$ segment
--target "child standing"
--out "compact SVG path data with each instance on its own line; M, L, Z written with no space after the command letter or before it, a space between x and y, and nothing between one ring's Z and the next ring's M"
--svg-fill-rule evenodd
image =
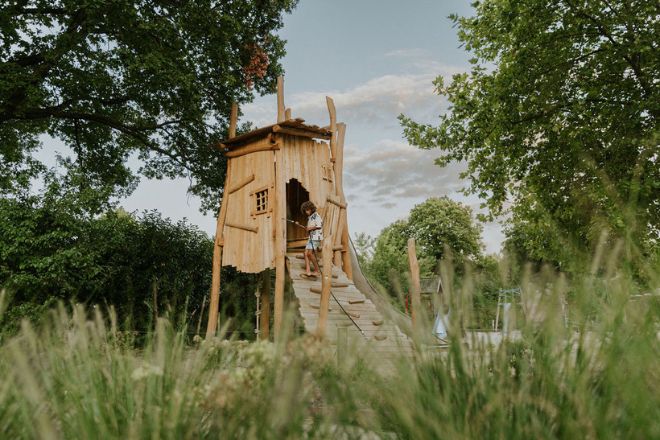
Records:
M321 217L318 213L314 204L310 201L306 201L301 206L301 212L307 216L308 218L306 229L309 235L309 239L306 245L304 254L306 267L306 277L313 277L320 276L320 272L318 262L316 256L315 251L320 250L323 237L322 232L323 222ZM310 272L310 261L314 267L314 272Z

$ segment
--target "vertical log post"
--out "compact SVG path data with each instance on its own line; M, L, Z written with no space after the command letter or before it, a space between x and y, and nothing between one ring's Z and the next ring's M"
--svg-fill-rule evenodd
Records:
M229 129L229 138L232 138L236 136L236 132L238 113L238 106L236 102L233 102L231 108L230 120Z
M322 283L320 303L319 313L319 317L317 325L317 335L320 339L325 337L329 310L329 303L332 278L332 251L333 235L331 234L323 241L322 262L323 260L322 277Z
M275 230L275 269L276 273L275 288L273 334L276 341L280 339L283 316L285 279L286 237L286 186L283 165L283 157L280 149L274 152L275 158L275 182L274 215L273 215Z
M284 81L283 76L278 76L277 81L277 122L279 123L285 121L286 113L284 101Z
M335 177L336 191L340 198L341 202L345 205L347 204L343 187L343 167L344 147L346 128L345 123L337 123L337 141L335 167ZM341 208L340 214L341 218L340 223L343 227L340 232L341 234L336 244L341 244L342 248L341 255L342 262L341 266L346 275L349 280L353 280L353 276L349 248L349 237L347 217L347 212L346 208Z
M420 279L419 266L416 254L415 238L410 238L407 243L407 247L411 280L411 289L410 293L411 301L413 333L417 335L421 316L420 315L421 312L420 307L421 302L420 297Z
M260 318L261 340L268 340L270 335L270 304L271 274L269 269L267 269L262 272L261 289L261 313Z
M228 201L228 194L224 193L223 196L217 222L214 245L212 269L212 281L209 305L209 316L207 326L206 339L213 337L216 333L218 322L219 300L221 279L222 254L224 243L223 233ZM231 171L231 160L227 165L227 170L225 184L225 189L230 181Z
M291 108L286 108L285 113L285 120L288 120L292 119L292 112Z
M330 146L331 154L331 161L334 162L336 158L337 136L336 111L335 107L334 102L330 97L326 96L326 102L329 114L330 121L329 128L331 132Z

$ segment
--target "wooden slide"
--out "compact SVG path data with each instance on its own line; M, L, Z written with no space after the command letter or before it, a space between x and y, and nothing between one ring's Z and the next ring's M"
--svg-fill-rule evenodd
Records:
M326 337L329 343L337 344L338 329L345 328L350 340L367 343L372 351L383 354L390 353L399 353L410 354L412 350L411 341L395 324L381 313L371 299L356 287L343 271L334 266L329 309ZM302 276L305 272L305 264L302 258L302 250L292 250L287 254L289 274L292 280L293 292L298 301L298 309L303 321L305 330L310 333L315 333L317 329L321 293L321 278L315 279L307 279Z

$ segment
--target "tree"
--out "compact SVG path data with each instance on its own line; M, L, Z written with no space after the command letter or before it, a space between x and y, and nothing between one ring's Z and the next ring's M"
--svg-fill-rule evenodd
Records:
M275 33L282 25L282 14L292 10L297 0L193 1L147 1L9 0L0 9L0 194L23 192L44 168L32 155L40 146L40 136L46 134L63 140L76 154L70 165L96 185L112 186L119 193L131 187L135 179L127 164L128 157L138 157L142 165L139 172L148 177L191 177L191 191L202 197L206 209L217 205L218 191L224 180L225 160L212 146L225 132L231 101L244 102L252 99L253 91L262 93L273 89L276 76L282 72L279 61L284 54L284 42Z
M437 268L438 262L450 251L457 268L461 268L465 263L478 261L482 254L481 227L473 223L471 209L446 197L431 198L413 208L407 220L400 220L385 228L377 239L368 271L375 279L392 293L397 292L396 282L405 289L407 285L406 275L408 271L407 242L409 238L415 238L417 246L418 259L422 276L431 275Z
M421 148L440 148L444 154L436 161L441 167L453 161L466 161L468 167L463 176L470 179L470 191L487 200L491 215L502 215L509 200L513 202L512 215L537 228L537 237L552 236L554 241L548 248L562 247L567 243L583 250L596 242L603 227L615 236L633 238L643 252L650 252L660 233L660 176L657 120L660 109L660 73L657 24L658 6L656 1L646 0L631 2L560 0L537 0L515 1L485 0L474 3L476 15L464 18L450 17L459 27L459 39L473 55L471 72L455 75L447 86L440 76L435 82L438 92L447 97L451 104L450 113L442 116L439 126L419 124L404 116L400 117L408 141ZM561 255L540 255L565 266ZM551 219L551 227L545 227L542 218Z

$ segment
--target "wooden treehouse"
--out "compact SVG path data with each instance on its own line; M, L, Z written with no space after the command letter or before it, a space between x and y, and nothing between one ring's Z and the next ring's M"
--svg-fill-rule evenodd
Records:
M347 219L347 206L342 183L345 124L337 123L334 102L326 97L330 121L328 126L322 127L306 124L304 120L291 118L291 109L284 109L283 80L278 78L277 123L236 136L237 106L233 105L230 121L229 137L219 145L228 160L225 185L216 230L207 338L215 335L217 330L222 266L233 266L244 273L263 273L260 300L260 337L269 338L271 305L270 268L275 270L273 309L273 337L279 338L283 320L286 279L290 281L306 330L324 335L326 331L340 326L351 327L365 337L369 332L381 334L379 339L387 339L383 319L373 303L353 285L353 257L349 239ZM300 205L308 199L314 203L323 219L322 269L323 275L320 280L305 280L300 275L304 270L304 263L298 257L307 242L307 232L292 222L306 224L307 219L300 211ZM336 331L327 331L327 336L334 338ZM358 321L364 315L362 327Z

